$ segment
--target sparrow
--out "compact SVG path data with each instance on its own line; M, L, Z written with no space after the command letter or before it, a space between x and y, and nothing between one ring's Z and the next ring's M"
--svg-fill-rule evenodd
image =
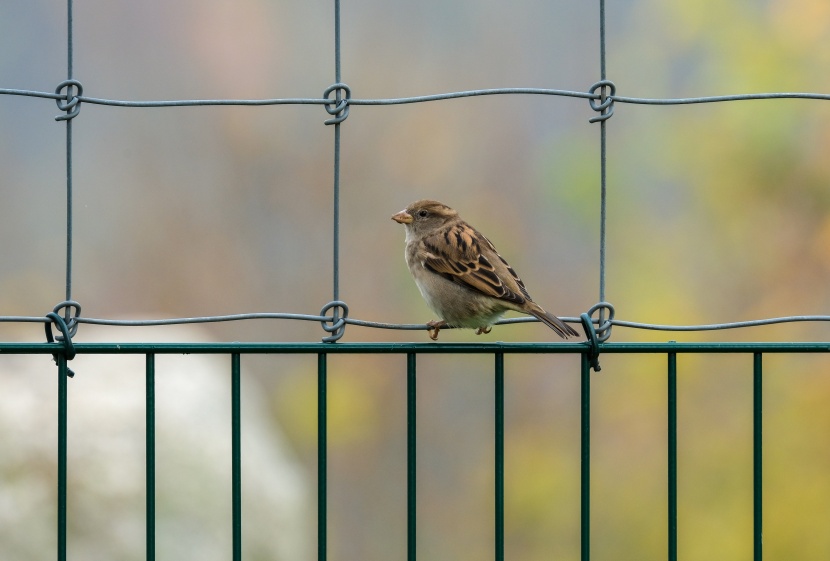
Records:
M486 237L462 219L455 210L435 200L418 200L390 218L406 227L405 260L426 304L441 318L427 323L430 338L435 341L442 327L459 327L477 329L476 334L489 333L493 324L509 309L536 317L563 338L579 335L574 329L542 308L532 300L522 280Z

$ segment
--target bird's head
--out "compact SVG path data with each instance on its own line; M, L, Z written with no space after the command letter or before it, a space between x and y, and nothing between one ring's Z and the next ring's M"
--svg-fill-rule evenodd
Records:
M420 200L410 204L403 210L392 216L392 220L405 225L408 231L417 236L423 233L434 231L442 226L458 217L458 213L451 208L437 201L431 200Z

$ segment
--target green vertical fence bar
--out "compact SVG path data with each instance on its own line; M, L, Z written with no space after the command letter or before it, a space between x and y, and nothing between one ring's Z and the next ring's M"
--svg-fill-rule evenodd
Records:
M58 495L57 500L58 504L57 511L57 561L66 561L67 536L66 532L67 526L67 389L68 371L66 358L62 354L58 354L58 428Z
M504 354L496 351L495 356L495 557L496 561L504 561Z
M233 541L232 548L234 561L241 561L242 557L241 506L241 403L240 395L241 391L241 362L239 353L233 353L231 357L231 367L232 389L231 393L232 431L232 527Z
M416 511L417 507L416 494L416 363L416 353L407 353L407 561L416 561Z
M668 486L668 561L677 561L677 422L677 382L676 378L677 370L676 353L670 352L668 356L667 375L667 424L668 428L667 441L667 466L668 472L667 476Z
M590 557L590 365L587 353L581 353L581 456L580 494L581 512L580 525L581 561L589 561Z
M761 561L763 557L762 550L762 508L763 504L762 483L762 361L762 353L756 351L753 358L753 502L754 506L753 525L754 560Z
M318 561L324 561L327 557L327 392L327 353L318 353L318 479L318 519L317 523L318 537Z
M155 357L154 353L147 353L145 359L145 383L146 405L145 413L146 481L146 555L147 561L155 561Z

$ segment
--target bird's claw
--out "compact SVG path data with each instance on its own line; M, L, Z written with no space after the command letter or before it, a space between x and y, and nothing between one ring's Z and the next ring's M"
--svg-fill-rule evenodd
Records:
M490 333L492 328L489 326L485 326L487 327L481 327L477 329L476 334L477 335L485 334L489 334Z
M433 341L437 340L439 332L441 328L447 325L445 321L441 320L434 320L427 323L429 336Z

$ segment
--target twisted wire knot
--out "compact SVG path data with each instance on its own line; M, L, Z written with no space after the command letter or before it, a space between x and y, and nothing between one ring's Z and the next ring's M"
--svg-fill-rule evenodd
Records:
M55 116L55 121L69 120L77 116L80 110L80 101L79 96L83 96L83 86L78 80L70 79L62 82L56 87L55 94L61 94L62 89L67 88L67 92L64 99L55 99L56 103L60 111L67 111L64 115ZM77 95L73 93L73 87L78 89Z
M346 303L342 301L332 301L325 305L319 314L327 319L320 322L324 330L332 335L323 338L322 341L328 343L334 343L342 337L345 331L346 321L348 317L349 309ZM327 317L326 314L331 309L335 309L331 316ZM331 321L331 326L326 323Z
M609 80L602 80L590 86L589 93L599 96L599 100L594 98L589 98L589 104L594 111L601 113L601 114L588 120L592 123L608 120L614 113L614 96L616 93L616 87L614 83ZM611 91L606 95L606 87Z
M599 319L596 321L597 325L595 331L599 342L605 342L610 338L615 312L613 305L607 302L600 302L591 307L587 312L589 316L593 317L594 313L599 312ZM607 318L605 318L605 312L607 312Z
M322 97L329 101L325 106L326 111L335 118L324 121L326 125L338 124L344 121L348 117L349 111L349 101L351 97L351 89L344 83L335 83L327 88ZM329 97L333 92L335 95L334 100Z
M594 372L598 372L602 369L599 363L600 343L607 341L610 337L613 320L615 313L614 307L609 302L601 302L591 307L586 313L581 314L580 318L591 348L588 353L588 359ZM597 321L597 327L594 326L594 321L591 316L597 311L601 312ZM604 311L608 311L608 319L604 318Z
M53 309L53 313L60 314L61 310L64 310L68 312L63 314L65 319L62 318L65 323L68 330L68 334L70 339L75 336L79 324L78 319L81 314L81 305L77 302L72 300L68 300L58 303ZM62 334L55 337L57 341L63 341L66 337Z
M45 323L45 334L48 343L59 342L63 342L63 348L62 353L66 361L74 359L76 353L72 339L76 332L78 324L77 317L79 317L81 308L77 302L73 301L64 301L59 304L50 312L46 316L50 321L50 323ZM63 317L57 312L62 309L75 310L75 315L69 317L69 322L65 321ZM60 332L60 335L55 336L52 329L53 325L57 327ZM67 368L67 377L74 377L74 373L71 369ZM53 354L53 359L58 365L58 354Z

